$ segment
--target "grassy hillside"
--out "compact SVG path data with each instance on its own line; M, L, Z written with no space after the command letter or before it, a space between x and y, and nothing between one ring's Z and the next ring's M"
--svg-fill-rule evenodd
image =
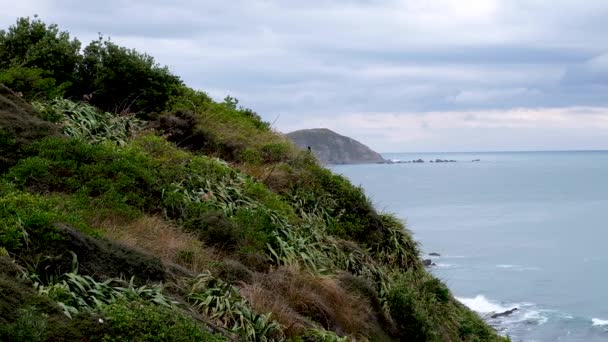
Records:
M91 43L82 53L72 47L81 44L56 28L36 20L20 19L16 25L0 33L0 56L9 56L0 63L0 78L16 90L0 85L0 325L1 341L348 341L501 341L494 331L456 300L445 285L422 268L417 245L400 220L390 214L376 211L361 189L319 165L311 155L298 149L250 110L238 107L235 98L216 103L203 92L192 90L150 57L100 40ZM41 50L55 52L40 59L32 52Z

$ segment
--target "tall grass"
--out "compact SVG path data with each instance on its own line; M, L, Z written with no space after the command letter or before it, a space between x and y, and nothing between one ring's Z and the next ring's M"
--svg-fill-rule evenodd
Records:
M75 314L84 311L100 309L105 305L113 303L120 299L134 300L139 299L162 306L171 307L176 303L168 297L163 294L163 287L160 285L151 285L135 286L133 276L129 281L119 278L110 278L104 281L97 281L92 276L78 274L77 265L77 260L74 259L73 268L72 272L66 273L61 276L48 285L44 285L35 275L29 275L34 281L34 286L39 293L47 296L56 302L63 310L64 314L70 318Z
M86 103L80 103L65 99L58 98L47 102L37 102L33 103L36 109L49 119L56 120L62 127L62 132L68 136L85 140L91 143L98 143L104 141L112 141L120 145L126 145L129 139L132 135L143 127L143 122L130 115L118 115L106 112L100 111L96 108Z
M248 341L270 341L281 338L281 327L277 322L270 320L270 313L263 314L259 314L253 311L249 304L240 294L239 290L234 286L212 276L210 272L203 272L195 278L188 297L189 302L196 307L198 311L210 318L219 325L235 332Z
M331 236L324 231L323 220L308 213L306 224L298 228L294 227L290 229L279 229L274 235L277 243L277 247L268 246L272 258L278 265L301 265L319 274L334 274L340 271L346 271L369 280L375 285L382 301L385 301L390 285L390 279L383 267L372 258L368 251L354 243Z

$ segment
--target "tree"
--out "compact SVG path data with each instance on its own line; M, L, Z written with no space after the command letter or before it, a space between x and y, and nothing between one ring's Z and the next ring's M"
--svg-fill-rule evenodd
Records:
M0 30L0 78L2 82L14 90L36 97L46 97L61 96L66 89L74 82L76 69L80 59L80 42L75 39L71 39L69 33L59 30L56 24L47 25L35 16L32 21L29 17L18 19L15 25L9 27L8 31Z
M162 67L156 63L152 56L119 46L109 40L105 40L100 36L98 40L93 41L84 49L82 62L79 67L80 85L79 89L85 94L91 94L91 102L104 110L119 112L163 111L171 95L176 93L182 86L181 80L170 72L167 67Z

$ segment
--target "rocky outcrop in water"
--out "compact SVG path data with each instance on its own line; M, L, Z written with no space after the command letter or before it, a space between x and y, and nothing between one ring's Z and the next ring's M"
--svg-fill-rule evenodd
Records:
M514 308L500 313L496 313L491 315L490 318L494 319L497 318L507 316L513 314L516 310L517 312L518 308Z
M424 266L428 267L432 266L436 266L436 264L430 259L425 259L422 261Z

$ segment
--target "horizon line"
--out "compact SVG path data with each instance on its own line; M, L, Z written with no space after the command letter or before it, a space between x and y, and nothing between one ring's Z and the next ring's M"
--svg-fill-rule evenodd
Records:
M414 153L422 153L426 154L433 153L548 153L571 152L608 152L608 149L575 149L571 150L506 150L472 151L415 151L393 152L377 152L383 154Z

